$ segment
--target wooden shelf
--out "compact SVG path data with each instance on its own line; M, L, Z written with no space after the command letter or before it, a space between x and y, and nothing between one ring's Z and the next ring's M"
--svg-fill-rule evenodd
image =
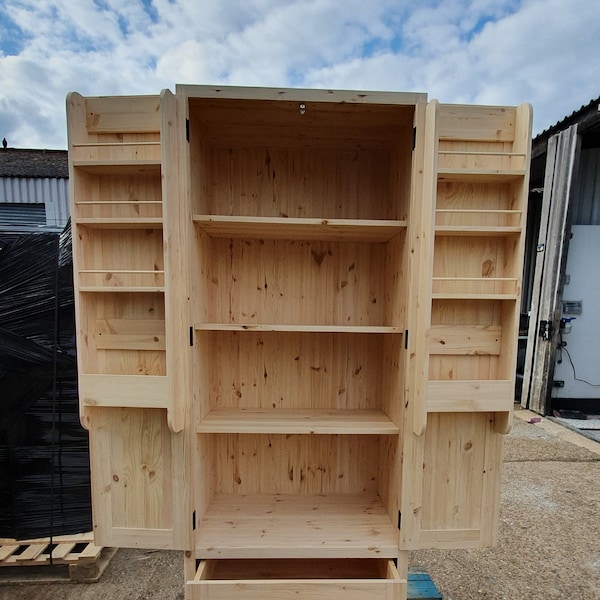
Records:
M514 402L514 380L429 380L427 387L427 408L429 412L507 412L512 410Z
M74 167L88 173L95 174L141 174L160 173L161 165L161 160L135 160L113 161L103 161L84 160L80 161L72 161Z
M247 408L219 408L211 411L203 420L197 428L197 433L238 433L277 434L362 434L366 435L387 434L400 434L399 428L381 411L367 410L278 410Z
M517 294L508 294L478 293L432 293L432 299L465 300L517 300Z
M214 496L196 531L196 558L374 558L396 557L398 553L398 530L377 495L244 495L226 494Z
M366 333L381 334L404 334L404 328L395 326L357 326L347 325L341 326L335 325L295 324L275 324L225 323L198 323L193 327L198 331L248 331L271 332L325 333L357 333L362 334Z
M147 205L162 205L162 200L136 200L132 201L114 200L87 200L85 201L76 201L74 205L81 206L88 206L119 205L130 206Z
M516 235L521 233L521 228L516 226L515 227L503 226L469 226L447 225L439 225L435 227L436 235L445 236L497 236Z
M492 299L513 299L517 298L517 290L518 280L515 278L467 277L434 277L432 280L432 298L448 298L481 299L485 298Z
M163 226L163 219L159 217L133 218L105 218L85 217L76 220L76 224L96 229L161 229Z
M334 241L376 242L387 242L407 227L407 221L379 220L330 219L238 216L210 215L194 215L193 220L199 227L212 237L225 237L269 239L287 239Z
M169 393L168 380L166 376L146 375L85 374L81 373L79 377L79 396L83 406L125 407L140 408L167 408Z
M479 169L466 169L440 168L438 171L438 180L445 181L458 181L481 182L506 182L516 180L525 176L525 170L520 169L516 170L490 169L491 170Z
M80 286L78 291L88 293L92 292L97 293L97 292L106 293L121 293L130 292L137 293L141 292L146 293L164 293L164 286Z

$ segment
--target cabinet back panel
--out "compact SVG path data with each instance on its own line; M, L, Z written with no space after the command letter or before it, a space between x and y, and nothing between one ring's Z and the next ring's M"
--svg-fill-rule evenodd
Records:
M338 243L259 240L216 240L212 241L210 286L212 294L213 321L229 323L266 323L356 325L392 325L385 316L385 244Z
M436 209L472 210L476 211L495 210L516 210L521 208L519 195L517 194L513 185L497 183L468 183L445 181L440 181L437 187ZM497 223L489 223L489 225L501 225L505 223L499 222ZM470 224L462 220L456 224Z
M510 375L501 376L498 372L499 360L497 356L453 356L431 355L429 362L429 380L471 380L506 379Z
M126 175L90 174L79 172L75 184L76 201L75 208L79 217L96 218L131 218L162 217L161 192L161 178L159 174L139 174L134 177Z
M399 218L390 193L391 171L391 156L387 150L315 151L292 150L277 148L229 148L225 149L212 149L209 156L210 161L207 212L211 214L244 215L275 217L306 217L360 219L392 219Z
M332 435L269 435L223 434L213 436L213 447L219 468L214 474L215 493L266 494L338 494L377 493L379 488L378 469L380 458L380 441L378 436Z
M129 230L90 229L83 227L79 227L78 232L80 243L81 260L79 265L82 269L115 270L135 270L159 271L164 270L163 243L162 231L157 229Z
M505 277L515 277L512 255L516 249L518 241L516 237L474 237L438 237L435 241L433 273L434 277L500 278Z
M161 350L140 350L123 348L102 348L108 344L98 338L98 322L115 322L130 321L135 329L135 322L146 323L150 320L157 323L151 330L164 329L165 315L163 295L144 293L135 294L121 293L104 293L95 295L92 302L89 298L82 315L87 343L87 351L81 354L84 361L84 372L99 374L134 374L166 375L166 365L165 352Z
M493 349L482 349L478 351L474 349L473 344L465 344L465 350L463 354L438 354L435 345L435 329L431 330L432 345L430 347L431 354L429 360L429 378L433 380L487 379L510 378L510 373L501 373L501 360L497 346L502 343L502 327L505 315L501 301L487 300L434 300L432 304L431 321L432 327L441 326L450 326L455 329L459 328L465 335L469 335L470 329L474 327L485 328L493 333L494 341L497 337L499 342L494 342ZM473 335L478 335L477 331L473 331Z
M220 407L290 409L381 409L385 405L382 395L391 393L382 387L382 370L384 347L384 336L375 334L363 334L228 332L198 332L197 335L209 337L208 346L211 351L210 388L211 408ZM395 336L397 355L401 336Z

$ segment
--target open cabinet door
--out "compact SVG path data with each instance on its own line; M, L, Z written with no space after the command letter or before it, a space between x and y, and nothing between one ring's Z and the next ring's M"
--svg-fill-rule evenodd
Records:
M432 100L427 107L424 141L424 177L421 217L433 231L432 239L419 250L422 268L429 269L429 281L419 287L418 317L410 321L417 327L412 337L422 341L409 349L409 356L422 354L420 368L412 371L408 386L421 391L407 396L419 400L406 425L401 538L406 548L463 548L493 545L497 531L503 434L510 430L513 406L531 138L531 106L524 104L517 107L494 107L439 104Z
M570 232L569 208L573 181L573 168L578 148L577 124L551 137L548 142L540 227L537 249L524 374L522 401L523 406L543 415L549 412L549 401L554 370L557 338L562 308L562 292Z
M190 352L187 325L185 292L178 269L186 270L178 236L173 234L180 221L176 150L181 131L175 97L167 90L159 96L89 97L71 93L67 100L75 294L78 327L77 334L80 410L81 422L90 431L90 457L95 543L103 546L190 549L192 526L189 466L185 451L184 408L188 400L186 370Z
M189 549L191 545L192 517L191 511L182 511L181 507L190 506L187 498L189 481L184 472L186 463L184 433L173 434L168 428L166 410L127 408L92 408L90 435L90 453L95 543L102 546L174 549Z

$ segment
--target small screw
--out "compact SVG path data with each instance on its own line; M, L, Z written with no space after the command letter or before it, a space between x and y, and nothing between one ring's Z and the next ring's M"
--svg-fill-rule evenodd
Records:
M302 102L299 106L299 110L301 115L304 115L306 111L306 105L303 103Z

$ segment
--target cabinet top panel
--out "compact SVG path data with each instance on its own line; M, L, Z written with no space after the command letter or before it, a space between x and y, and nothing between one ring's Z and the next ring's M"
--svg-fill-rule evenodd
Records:
M396 92L362 91L318 89L284 88L244 87L232 86L212 86L177 84L175 93L190 98L218 98L231 99L296 101L362 104L379 104L414 105L419 102L427 102L427 94L418 92Z

